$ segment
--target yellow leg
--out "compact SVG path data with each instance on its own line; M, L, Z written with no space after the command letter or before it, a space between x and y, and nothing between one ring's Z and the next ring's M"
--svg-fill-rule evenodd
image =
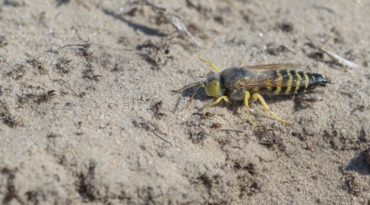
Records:
M250 98L250 94L249 91L246 91L245 94L245 105L247 112L247 113L249 120L253 125L254 126L256 126L256 124L252 121L249 113L249 109L248 102Z
M198 52L195 52L195 53L202 62L206 62L206 63L210 64L211 67L219 73L220 72L218 68L212 63L211 62L206 60L201 57L200 56Z
M208 106L204 112L204 116L207 112L207 111L209 108L210 107L213 105L218 104L222 99L226 101L227 103L228 101L228 100L227 96L222 96L219 98L213 103Z
M282 122L290 124L293 124L293 122L287 121L285 121L275 115L268 107L263 98L260 94L256 93L252 95L252 99L259 99L259 100L265 109L271 113L276 119Z

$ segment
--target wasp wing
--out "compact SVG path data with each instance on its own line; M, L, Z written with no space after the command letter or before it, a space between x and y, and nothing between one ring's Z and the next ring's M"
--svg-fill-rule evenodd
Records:
M301 64L268 64L266 65L245 66L242 66L247 69L251 69L256 70L256 69L261 70L296 70L296 69L301 67Z
M297 77L295 78L294 79L292 75L291 82L284 84L283 85L283 81L284 77L288 77L290 71L283 70L278 72L275 70L269 70L271 71L267 71L259 73L252 79L241 80L238 84L237 87L243 88L252 87L292 87L301 86L302 78L304 76Z

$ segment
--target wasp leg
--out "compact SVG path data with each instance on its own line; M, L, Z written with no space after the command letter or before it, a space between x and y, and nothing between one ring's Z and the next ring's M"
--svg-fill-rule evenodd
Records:
M189 102L192 103L192 101L200 87L204 86L202 85L201 85L197 87L190 99Z
M195 53L202 62L206 62L206 63L210 64L211 67L219 73L220 72L218 68L212 63L211 62L206 60L201 57L200 56L198 52L195 52Z
M250 98L250 94L249 91L246 91L245 94L245 105L247 112L247 113L249 120L253 125L253 126L257 126L256 125L252 120L249 113L249 109L248 102Z
M293 122L283 120L275 115L268 107L263 98L260 94L256 93L252 95L252 99L259 99L259 100L265 109L271 113L276 119L282 122L290 124L293 124Z
M207 111L209 108L210 107L213 105L218 104L222 99L226 101L227 103L228 101L228 100L227 96L222 96L219 98L213 103L208 106L207 107L205 111L204 112L204 116L207 112Z

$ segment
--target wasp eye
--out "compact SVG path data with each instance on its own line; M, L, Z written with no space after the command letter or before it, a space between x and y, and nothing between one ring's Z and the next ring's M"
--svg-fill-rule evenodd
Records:
M206 91L207 96L218 97L220 94L220 86L218 80L214 80L210 82L209 84L205 89L205 93Z
M213 74L213 72L209 72L207 75L207 78Z

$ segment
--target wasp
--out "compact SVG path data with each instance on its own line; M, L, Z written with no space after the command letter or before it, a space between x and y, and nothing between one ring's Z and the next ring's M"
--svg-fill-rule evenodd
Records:
M226 68L220 72L220 70L211 62L204 59L196 52L196 54L201 61L209 64L216 72L209 72L205 80L188 85L178 90L170 91L173 93L179 93L194 86L198 86L191 97L189 102L191 102L199 88L204 87L206 95L217 98L216 101L209 105L204 112L205 114L209 108L223 100L227 102L230 100L244 100L249 120L253 126L257 125L253 122L249 113L249 107L248 102L251 98L254 100L258 99L266 110L272 114L276 119L284 123L293 124L293 122L283 120L270 110L261 94L266 95L298 94L313 90L319 86L326 86L326 84L334 84L333 79L321 74L296 71L294 69L299 68L301 64L273 64L250 66L238 66Z

